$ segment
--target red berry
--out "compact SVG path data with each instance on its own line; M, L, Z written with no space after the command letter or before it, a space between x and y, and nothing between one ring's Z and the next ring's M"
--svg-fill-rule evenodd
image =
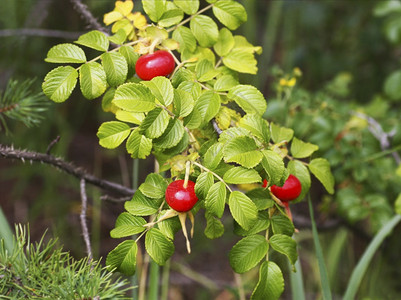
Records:
M195 193L194 186L195 188L195 183L189 180L185 189L184 184L184 180L177 180L168 185L165 194L166 201L169 206L173 209L179 212L185 212L191 210L198 200L198 199Z
M295 199L301 194L302 188L301 184L298 178L291 174L289 176L282 187L280 187L275 185L271 186L271 192L279 199L284 202L291 201Z
M267 187L268 183L268 182L265 178L263 181L262 187L265 188Z
M155 77L160 76L167 76L174 70L175 66L175 62L173 56L168 52L163 50L159 50L151 54L142 55L137 61L135 66L136 74L143 80L150 80Z

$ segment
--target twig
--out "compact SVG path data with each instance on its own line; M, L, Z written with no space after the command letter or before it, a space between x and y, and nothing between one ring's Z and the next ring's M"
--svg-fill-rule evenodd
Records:
M6 29L0 30L0 37L19 36L17 37L26 36L48 37L51 38L59 38L69 40L73 40L77 39L81 34L82 36L82 32L73 32L58 30L54 30L35 28L22 28L18 29Z
M98 30L105 33L109 33L108 32L105 27L102 26L89 10L87 6L80 1L82 0L70 0L73 5L74 9L79 13L82 19L84 19L87 24L89 28Z
M108 195L104 195L99 198L103 201L118 202L116 203L120 202L123 202L131 200L132 198L131 196L118 198Z
M110 192L114 192L119 194L123 196L133 196L135 191L122 185L95 177L84 170L83 168L74 166L73 164L62 159L51 155L31 151L23 150L18 150L11 148L13 147L5 146L0 144L0 157L11 159L18 159L24 161L39 162L51 165L61 170L78 178L83 179L88 183L94 185Z
M85 179L82 178L80 182L80 186L81 202L82 202L81 207L80 219L83 236L86 247L88 258L88 263L91 263L93 257L92 254L91 245L88 228L86 221L87 204L86 185Z
M46 152L47 155L49 155L51 150L55 144L57 144L60 140L60 136L57 136L48 146Z

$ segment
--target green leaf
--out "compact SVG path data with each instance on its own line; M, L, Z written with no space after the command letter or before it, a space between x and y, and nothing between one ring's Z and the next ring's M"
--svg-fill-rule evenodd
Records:
M132 240L127 240L123 242L107 254L106 265L109 270L115 270L120 272L129 276L134 274L136 266L137 244Z
M168 126L170 117L166 111L162 109L157 107L148 113L141 125L140 124L139 130L140 133L151 139L160 137L164 132Z
M149 155L150 155L152 147L152 139L150 139L139 133L139 129L138 128L133 131L132 132L128 138L126 144L126 149L129 154L131 154L132 158L135 158L144 159Z
M270 127L271 129L271 134L272 140L276 143L280 143L285 141L288 142L293 138L294 132L292 129L288 128L282 127L273 123L272 122Z
M235 48L252 54L256 52L257 54L261 54L262 52L262 48L259 46L255 46L248 42L245 36L237 35L235 37L234 35L235 47L234 45Z
M107 37L104 33L97 30L93 30L80 36L76 42L75 40L75 43L94 49L100 51L105 52L108 50L109 46L109 41Z
M243 49L237 48L233 48L228 54L223 57L223 61L224 65L233 70L238 72L250 74L256 74L258 70L257 66L257 62L253 54Z
M176 89L175 91L174 89L173 108L173 113L177 116L181 117L185 117L189 115L192 111L194 107L194 100L192 96L189 92L180 89Z
M267 105L265 99L262 94L258 89L253 86L249 85L238 85L230 90L227 97L233 100L247 113L254 113L261 116L266 110Z
M240 121L238 125L240 127L244 128L248 130L259 139L266 144L268 144L270 140L270 129L267 121L265 120L257 114L246 114Z
M186 49L190 51L190 52L194 52L196 50L197 44L196 40L194 36L189 28L184 26L180 26L175 30L174 31L172 35L172 38L179 43L179 52L181 52L185 50Z
M69 98L72 92L75 87L77 82L78 74L77 70L70 66L63 67L59 67L52 70L47 74L42 85L42 88L45 95L55 102L63 102Z
M133 47L129 46L121 46L119 49L119 53L121 53L124 57L127 62L128 69L127 78L131 78L135 73L135 66L138 59L140 55L136 52L135 52Z
M114 99L115 89L113 88L109 88L103 96L102 99L102 107L103 111L108 112L115 112L118 108L113 104L112 103L113 97ZM122 119L121 121L123 121Z
M161 175L154 173L150 173L146 178L144 183L143 183L139 186L139 190L147 197L151 198L156 199L164 198L166 189L167 189L167 185L168 185L166 181Z
M145 237L145 246L146 250L150 256L156 263L160 265L164 265L167 260L171 257L175 250L173 242L161 233L159 229L151 228L147 233Z
M122 109L127 111L136 112L149 112L155 108L155 98L148 88L141 84L137 83L128 83L122 85L118 87L114 95L113 104Z
M214 67L211 61L207 59L201 59L196 65L196 71L197 77L199 82L205 82L211 80L217 75L221 72L220 71L214 68Z
M204 160L203 163L205 167L211 170L213 170L218 167L219 164L223 157L223 148L224 144L222 143L215 143L207 150L204 156Z
M277 153L271 150L264 150L262 151L263 157L261 164L266 172L268 176L268 179L269 185L281 185L282 180L285 173L285 166L282 157Z
M261 182L261 178L257 171L253 169L247 169L243 167L235 167L230 169L224 174L223 179L226 183L233 184L243 184Z
M207 48L213 46L217 42L219 33L217 24L215 23L213 19L208 16L204 15L196 15L191 19L190 24L190 28L193 34L201 47Z
M184 67L180 68L179 68L177 72L172 76L171 81L172 85L176 88L184 81L192 81L196 79L194 72L191 71Z
M217 91L221 92L223 91L227 91L236 86L239 84L238 82L233 76L229 75L223 75L217 79L214 85L214 90Z
M250 229L257 219L258 212L256 206L249 197L242 193L238 191L233 191L230 195L228 203L229 205L230 211L234 219L240 226L246 230Z
M219 110L221 105L220 96L212 91L205 91L197 100L195 103L195 107L202 118L204 124L208 122L217 114Z
M103 148L113 149L117 147L129 136L131 128L126 124L121 122L115 121L110 121L108 122L104 122L99 128L97 134L98 139L99 137L99 143Z
M144 225L146 224L145 218L134 216L131 214L126 212L122 212L118 217L116 221L115 228L111 230L110 235L113 238L121 238L130 236L143 232L145 229Z
M327 191L328 193L333 194L334 192L334 178L331 172L330 165L330 164L326 159L322 158L316 158L318 159L313 159L309 164L308 166L310 171L323 185Z
M73 44L67 43L63 43L65 44L59 44L55 46L54 46L48 51L47 56L45 59L46 62L55 63L85 63L86 61L86 56L83 50L79 47Z
M198 11L199 7L199 0L190 0L192 1L184 0L175 0L173 1L175 5L183 10L185 14L191 15L195 14Z
M296 199L294 201L302 200L305 197L309 190L311 186L311 181L310 174L307 168L301 161L296 160L292 160L288 163L287 167L288 171L299 179L301 183L302 189L300 196Z
M153 214L157 212L159 207L161 203L161 199L151 199L147 197L139 190L137 190L134 195L132 199L132 200L125 202L124 206L127 211L132 214L138 216L148 216Z
M394 204L394 209L397 214L401 215L401 194L399 194L396 199L395 203Z
M231 127L226 130L225 130L220 134L219 141L220 142L224 144L233 139L237 137L250 136L251 134L248 130L243 128L237 127Z
M169 239L174 240L174 237L177 232L181 229L181 225L179 220L177 216L172 218L166 219L162 221L157 224L158 228L162 234L169 238ZM163 214L167 211L165 210L158 215L160 216L165 215Z
M219 218L221 218L224 212L225 205L226 201L226 193L227 195L226 187L224 183L220 181L219 181L212 185L208 192L205 201L205 207L208 212Z
M383 0L385 1L380 1L375 4L373 12L375 16L380 17L382 17L391 13L398 12L400 12L401 10L401 2L397 1L389 0Z
M259 300L263 299L274 300L279 299L284 290L284 280L283 275L279 267L274 262L270 261L266 261L261 264L259 272L259 280L251 296L251 300Z
M121 45L126 41L127 37L127 33L124 28L121 28L117 30L117 31L114 35L108 36L109 41L118 45ZM122 46L125 47L127 46Z
M105 91L107 87L106 73L100 64L95 62L89 62L91 63L86 63L81 66L80 71L80 85L81 91L84 97L88 99L94 99L102 95Z
M145 117L144 113L140 113L130 112L119 109L115 112L116 119L123 122L127 122L135 124L140 125Z
M389 75L386 79L384 85L384 90L385 94L393 100L399 100L401 97L401 71L397 70Z
M304 142L294 137L291 144L291 152L293 157L296 158L305 158L311 156L313 152L317 151L319 148L318 146L313 144Z
M195 81L184 81L182 82L181 82L177 89L186 91L186 92L190 93L193 99L195 99L199 98L202 92L202 89L201 84Z
M258 234L259 232L267 230L269 228L270 224L269 216L267 211L260 211L259 213L258 211L258 216L257 221L253 224L249 230L245 230L236 223L234 223L234 233L237 235L244 236L248 236Z
M270 246L275 250L280 253L284 254L290 261L292 265L294 265L298 257L297 251L296 248L296 243L290 236L282 234L274 234L274 235L270 237L269 242Z
M163 148L171 148L177 145L181 140L184 135L185 129L181 120L177 119L173 119L171 118L167 127L163 134L158 138L154 140L154 142L158 147Z
M220 22L231 30L236 30L239 26L247 21L247 14L245 8L239 3L235 1L229 0L219 1L213 6L213 12L216 17Z
M214 182L214 175L209 172L202 172L197 178L195 186L195 192L199 199L205 199L208 193Z
M235 44L233 35L232 35L231 31L226 28L222 28L221 30L220 28L218 39L216 43L215 43L213 47L217 54L222 57L226 56L233 48Z
M212 239L218 238L222 236L224 232L224 226L220 220L216 218L211 214L207 212L205 213L206 221L206 227L204 231L204 233L207 238Z
M237 273L244 273L255 267L263 258L267 253L269 246L266 240L263 236L259 235L252 235L242 239L236 244L232 248L229 253L229 258L230 264L233 270Z
M142 0L142 5L145 12L153 22L158 22L163 14L166 10L166 0Z
M162 27L169 27L178 24L183 19L184 15L182 10L180 9L169 9L171 10L166 10L160 18L158 22L158 25Z
M226 143L223 150L224 155L224 159L226 163L234 162L239 164L247 168L252 168L259 164L263 157L261 151L259 151L257 146L254 140L250 137L245 136L243 137L237 137Z
M264 210L265 210L274 206L274 200L270 198L270 194L269 191L264 188L254 188L246 193L247 196L254 202L257 207L259 211Z
M271 218L271 225L273 232L276 236L276 234L286 235L291 237L293 234L295 230L294 226L290 219L286 216L282 215L276 215Z
M128 66L127 61L124 56L120 53L116 52L111 52L109 53L105 53L101 55L101 59L103 67L106 73L107 79L108 84L115 87L124 83L127 77L128 71Z
M201 114L196 107L194 107L190 114L184 118L184 126L188 128L189 129L196 129L200 127L201 127L202 121L202 116Z
M165 78L167 77L158 76L149 81L143 81L140 83L148 87L157 100L162 104L167 107L168 106L173 102L174 94L174 90L169 79Z

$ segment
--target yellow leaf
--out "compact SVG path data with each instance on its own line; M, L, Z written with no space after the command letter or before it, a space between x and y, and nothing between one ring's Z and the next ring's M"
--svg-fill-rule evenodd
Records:
M104 24L107 26L117 21L122 19L123 17L123 16L120 12L116 11L112 11L112 12L105 14L103 20Z
M134 30L133 26L130 21L126 19L124 19L117 21L112 27L111 31L114 33L115 33L119 30L122 29L126 32L127 36Z
M120 12L123 16L127 16L132 12L134 5L133 1L131 0L127 0L125 1L116 1L115 6L115 11Z
M134 27L138 29L143 29L147 26L147 22L146 17L139 12L135 12L128 15L127 18L134 23Z
M287 81L287 86L291 87L295 86L296 82L296 80L294 76L292 79L291 77L291 79Z
M166 48L170 50L174 50L178 49L179 45L179 43L172 39L167 39L162 41L162 45Z

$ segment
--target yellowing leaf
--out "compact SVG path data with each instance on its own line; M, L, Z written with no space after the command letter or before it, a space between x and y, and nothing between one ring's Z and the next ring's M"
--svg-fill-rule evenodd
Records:
M147 24L146 17L139 12L134 12L136 13L132 13L127 16L128 19L134 22L134 27L138 29L143 29Z
M128 0L124 1L116 1L115 5L115 9L114 10L121 13L124 16L126 16L130 14L134 7L134 4L132 0Z
M104 15L103 21L106 26L107 26L117 21L122 19L123 17L123 16L120 12L116 11L112 11Z
M114 33L118 32L121 29L123 29L126 33L128 35L133 31L134 27L129 20L125 19L120 19L122 20L118 20L112 27L111 31Z

